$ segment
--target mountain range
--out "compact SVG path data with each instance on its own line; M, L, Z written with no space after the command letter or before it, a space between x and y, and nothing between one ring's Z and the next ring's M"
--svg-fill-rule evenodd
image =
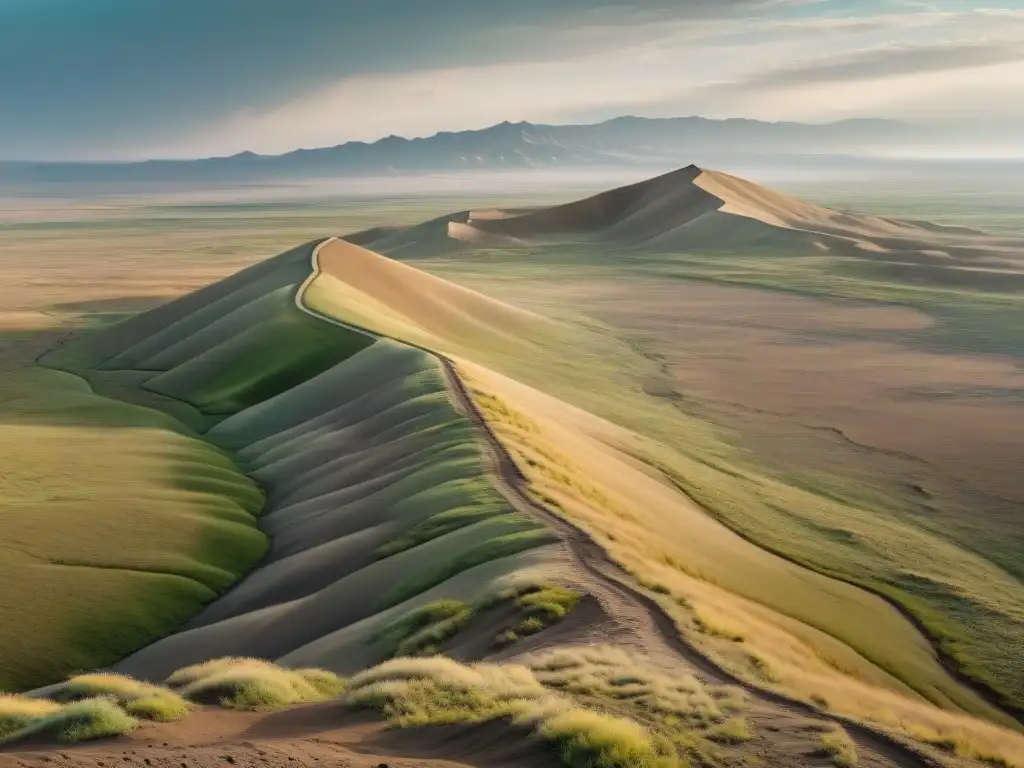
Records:
M392 135L372 143L355 141L324 148L302 149L274 156L244 152L230 156L190 160L150 160L138 162L0 162L0 181L111 181L130 180L163 181L243 180L270 178L357 176L485 170L643 165L653 167L676 167L685 163L720 164L724 158L839 157L896 154L915 148L949 145L950 138L937 128L881 119L855 119L823 124L689 117L653 119L628 116L588 125L552 125L504 122L484 129L440 133L424 138L404 138Z

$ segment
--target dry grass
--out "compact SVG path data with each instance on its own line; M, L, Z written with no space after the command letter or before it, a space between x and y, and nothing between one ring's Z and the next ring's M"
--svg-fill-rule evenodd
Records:
M139 721L128 714L109 698L90 698L47 709L40 708L39 712L16 730L0 736L0 744L23 740L30 737L42 735L52 736L61 742L70 743L122 735L139 727Z
M34 720L51 715L60 710L60 705L53 701L9 694L0 694L0 742L21 730Z
M612 494L607 490L589 491L588 486L607 485L619 478L630 477L636 506L647 504L667 515L656 487L640 488L648 480L610 446L587 440L570 428L576 418L593 434L613 429L565 407L557 413L546 411L548 402L474 366L470 373L473 389L487 391L491 399L480 401L486 415L531 482L537 496L558 513L584 528L624 567L663 594L662 602L685 634L716 661L751 680L841 713L919 738L922 732L953 744L958 755L982 755L1014 765L1024 765L1024 736L960 712L944 711L921 700L914 691L826 633L739 596L730 588L719 587L717 574L705 568L708 552L685 558L669 553L653 516L632 521L594 501ZM902 650L908 624L896 615L890 668L912 679L931 680L943 691L952 692L942 680L950 680L932 659L919 656L920 636L910 632L918 650L906 655ZM761 579L760 589L767 596L781 589L794 570L784 563L775 572L753 570L750 563L735 560L736 572ZM803 570L801 575L833 587L822 603L823 590L815 590L817 604L804 606L808 622L823 615L818 610L836 610L835 589L846 590L845 586ZM758 557L773 557L740 541L734 550L708 549L722 559L750 552ZM557 479L568 467L578 475L568 486ZM890 624L895 613L870 596L866 602L875 602ZM504 417L522 408L528 416ZM571 452L576 461L558 457L561 452ZM699 535L691 528L686 540ZM518 427L529 422L529 431Z
M288 670L265 660L245 658L222 658L187 667L172 674L166 681L185 699L204 704L213 704L232 709L253 710L271 709L329 699L341 693L345 686L344 681L328 671L316 669Z
M347 700L350 706L377 710L401 727L507 720L515 727L530 731L535 737L552 745L566 765L572 768L668 768L679 765L679 760L666 739L636 720L593 710L575 703L571 697L553 691L541 682L529 667L517 665L465 665L438 657L430 659L396 659L357 675L351 680Z
M139 681L127 676L107 673L95 673L74 677L57 687L51 695L56 701L77 701L92 698L108 698L115 701L127 714L144 719L167 722L178 720L188 715L192 708L189 702L175 692L163 687Z
M834 764L840 768L852 768L858 764L858 758L855 746L848 734L842 728L838 727L819 736L819 744L822 752L830 758Z

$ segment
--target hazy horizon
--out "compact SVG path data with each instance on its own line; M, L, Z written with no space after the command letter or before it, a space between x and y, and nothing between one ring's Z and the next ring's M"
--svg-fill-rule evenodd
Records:
M951 125L979 150L992 151L992 128L1017 152L1024 129L1024 0L997 0L989 5L965 0L748 0L673 2L666 0L570 0L556 4L534 0L502 5L444 0L427 5L407 0L380 0L372 5L322 0L275 1L129 0L0 0L0 152L6 160L116 160L225 156L244 151L271 154L395 135L414 137L520 121L551 124L592 123L626 114L655 117L679 115L818 123L869 117Z

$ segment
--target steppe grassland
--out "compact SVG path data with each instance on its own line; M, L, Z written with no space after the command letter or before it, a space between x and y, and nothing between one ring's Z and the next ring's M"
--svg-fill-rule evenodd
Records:
M99 667L176 628L249 569L264 554L265 542L254 521L263 504L262 494L225 454L197 438L165 414L96 396L84 380L68 373L39 368L17 357L3 359L0 379L0 497L0 569L5 587L0 595L0 688L17 690L55 681L71 671ZM5 341L27 343L23 337L5 333Z
M832 710L887 727L933 744L949 743L964 757L984 756L1013 765L1024 764L1024 735L956 711L960 708L1010 724L966 689L959 688L932 659L927 647L902 618L878 599L850 594L844 603L841 584L814 584L814 579L791 571L789 564L736 538L701 529L699 518L687 518L658 505L658 478L644 478L627 453L616 454L616 444L606 426L580 420L582 415L565 406L554 405L545 413L542 397L480 368L463 365L475 387L474 394L502 441L510 447L540 499L586 530L660 599L685 636L707 655L746 678ZM870 648L870 638L855 631L868 625L884 641ZM604 441L585 445L580 435L601 435ZM761 588L755 602L743 597L756 583ZM673 534L665 530L666 519L684 526ZM827 597L815 605L815 589L824 589ZM866 663L867 659L894 673L891 677ZM862 654L854 653L835 638L842 638ZM951 712L924 704L923 697ZM878 650L890 654L879 662ZM865 609L874 616L859 615Z
M726 523L761 544L824 572L881 590L907 607L969 675L997 689L1007 701L1021 703L1019 646L1024 590L1012 574L1023 544L999 504L984 514L983 492L971 505L933 492L938 513L927 520L912 511L921 507L907 478L851 476L832 470L812 474L784 471L745 448L740 435L712 427L708 420L691 418L685 411L699 411L700 396L675 382L662 368L673 343L670 336L635 332L630 335L642 355L620 347L615 376L591 375L564 366L516 367L482 354L473 358L663 443L701 465L673 465L672 454L650 457L671 474L685 492ZM639 285L644 280L694 276L679 266L681 258L639 254L625 262L619 254L552 249L542 252L475 252L464 276L456 264L433 267L438 273L500 296L510 296L523 306L561 316L610 340L623 332L592 320L565 315L562 292L550 291L552 273L572 274L577 286ZM775 260L787 276L775 285L800 286L800 275L814 275L825 298L877 299L912 307L936 319L936 326L900 334L910 344L927 345L928 354L964 354L968 338L985 337L989 348L1012 348L1019 342L1013 328L1024 324L1022 294L982 294L858 278L833 282L824 261L805 257ZM692 257L706 277L764 287L745 274L731 274L729 257L716 255L712 258ZM772 259L742 257L743 269L767 271ZM650 311L642 292L626 299L637 312ZM488 270L519 275L518 285L489 277ZM1003 474L997 496L1013 483L1014 473ZM700 357L699 344L680 342L680 348ZM995 420L1009 405L1003 399L990 416ZM685 370L686 358L667 359ZM945 540L951 537L963 546L959 550ZM665 335L675 326L666 321Z
M852 513L860 515L865 530L874 531L867 540L884 555L868 550L877 571L888 562L890 541L900 541L916 559L915 567L942 569L942 578L963 580L963 573L994 572L986 562L906 525L894 523L877 532L874 515L765 477L742 466L729 466L740 454L721 441L709 426L688 418L658 398L644 396L637 384L653 366L627 348L580 325L573 332L553 325L549 336L537 335L528 340L535 347L532 359L506 354L504 343L482 344L468 351L465 337L453 340L437 334L427 334L415 323L396 323L394 312L351 287L340 287L339 275L322 275L309 289L308 300L349 321L481 361L528 381L545 380L540 386L599 413L613 412L613 420L630 425L658 423L657 431L638 429L686 446L691 456L681 455L645 441L627 447L633 455L657 462L686 480L686 490L715 511L722 507L755 511L773 501L781 509L793 507L818 524L819 531ZM868 602L876 612L898 627L881 643L877 634L863 630L878 620L850 620L856 612L832 612L830 600L810 599L803 576L786 588L772 589L761 573L745 573L725 558L701 558L699 545L667 555L745 596L775 608L849 644L876 665L935 702L993 716L995 712L974 695L950 679L934 660L917 632L878 598ZM809 536L814 547L835 559L842 553L827 536ZM694 540L693 533L668 537L672 542ZM571 437L562 433L553 443L562 444ZM769 487L776 497L766 499L762 489ZM939 566L930 562L938 552ZM736 536L735 545L748 547ZM819 632L815 644L825 642ZM656 550L663 545L648 541ZM1012 593L1012 582L1003 587ZM607 476L598 471L590 477ZM699 568L693 563L706 560Z

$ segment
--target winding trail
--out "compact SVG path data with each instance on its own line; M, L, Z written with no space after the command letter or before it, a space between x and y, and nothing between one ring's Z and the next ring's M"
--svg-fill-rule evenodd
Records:
M695 673L706 683L741 687L766 717L777 715L799 728L799 721L832 722L843 727L860 750L876 755L887 764L907 768L942 768L941 763L918 751L909 744L883 731L757 685L721 667L684 638L674 621L654 593L639 586L611 556L584 531L533 498L529 482L471 397L454 361L435 350L400 339L391 340L424 351L439 360L453 404L479 429L482 445L494 471L495 487L515 509L539 519L559 534L580 572L589 576L592 595L616 625L615 643L631 647L670 667L686 666L686 672ZM317 319L372 338L392 338L320 313L303 302L306 291L321 274L319 255L322 249L338 239L333 236L316 245L311 254L311 272L295 292L295 305L299 310Z

